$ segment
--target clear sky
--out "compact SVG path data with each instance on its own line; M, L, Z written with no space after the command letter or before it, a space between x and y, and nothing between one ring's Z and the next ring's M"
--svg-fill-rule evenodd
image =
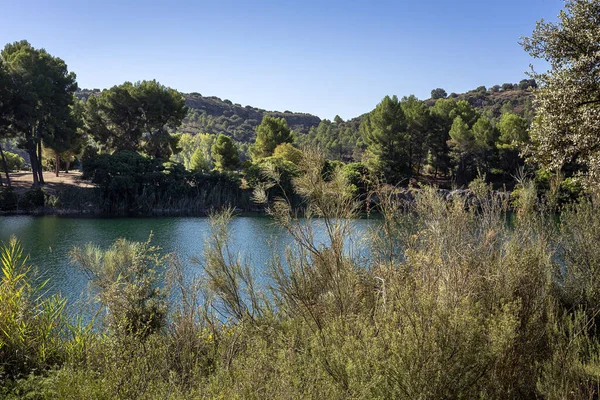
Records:
M336 114L349 119L371 110L386 94L409 95L427 99L432 88L442 87L449 93L522 80L532 61L517 43L521 35L530 35L538 19L554 20L564 3L560 0L433 0L360 1L298 0L256 1L202 0L171 1L0 0L0 44L24 39L64 59L77 77L81 88L106 88L127 81L153 79L184 92L196 92L270 110L306 112L332 119Z

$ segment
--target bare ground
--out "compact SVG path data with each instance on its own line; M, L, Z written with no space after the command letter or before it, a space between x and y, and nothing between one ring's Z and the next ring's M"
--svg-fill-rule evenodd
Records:
M81 180L81 172L77 171L70 171L69 173L61 172L58 177L52 172L47 171L43 173L45 182L44 189L51 192L62 190L72 187L93 187L93 185L88 182ZM32 172L28 171L19 171L10 173L11 182L13 187L15 187L17 191L23 191L32 187L33 181ZM5 177L2 173L2 180L5 184Z

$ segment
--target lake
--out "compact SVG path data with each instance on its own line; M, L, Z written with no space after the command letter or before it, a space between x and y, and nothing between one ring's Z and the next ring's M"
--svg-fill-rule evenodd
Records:
M87 294L87 278L77 265L71 263L69 253L75 246L82 246L91 242L105 249L119 237L134 241L146 241L152 231L153 236L152 244L161 247L165 253L176 251L185 263L193 257L201 258L205 239L209 230L209 218L70 218L54 216L1 216L0 221L0 241L6 242L13 234L17 237L30 257L30 264L35 266L45 279L49 279L49 293L61 292L68 300L70 305L75 304ZM281 253L292 241L285 231L276 225L272 219L264 216L242 216L233 218L230 226L232 250L241 254L260 275L260 271L264 271L274 251ZM367 248L359 239L362 233L378 224L377 218L352 221L355 230L349 239L347 246L359 254ZM318 221L312 221L316 224L316 240L325 241L324 233ZM190 267L200 270L197 265Z

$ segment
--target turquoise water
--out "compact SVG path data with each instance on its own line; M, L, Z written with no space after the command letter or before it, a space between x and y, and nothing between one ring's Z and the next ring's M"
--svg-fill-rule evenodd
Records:
M69 218L53 216L2 216L0 220L0 241L7 241L13 234L17 237L30 257L30 264L34 265L45 279L49 279L49 293L59 292L67 298L71 305L85 298L88 292L88 282L84 273L70 261L69 253L74 247L81 246L91 242L101 247L106 248L119 237L135 241L146 241L152 231L153 236L152 244L159 246L166 252L177 252L183 261L193 269L200 271L200 267L190 262L191 257L201 258L205 240L209 230L209 220L205 218L119 218L112 219L90 218ZM257 272L259 280L264 274L267 264L275 252L280 254L291 242L289 235L268 217L254 216L252 217L237 217L233 219L230 226L232 250L242 256ZM376 226L378 220L368 219L353 221L354 232L348 239L347 248L355 254L359 254L367 247L359 240L362 232ZM325 241L324 231L316 221L316 240Z

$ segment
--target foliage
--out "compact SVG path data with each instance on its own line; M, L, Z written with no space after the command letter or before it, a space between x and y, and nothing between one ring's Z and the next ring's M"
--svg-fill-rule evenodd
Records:
M180 125L188 110L182 95L174 89L168 88L155 81L140 81L134 84L127 82L103 91L97 96L90 96L86 104L85 120L86 130L102 148L112 152L124 150L135 151L141 151L153 157L168 159L170 155L178 152L177 141L179 137L170 135L169 130L175 129Z
M403 98L401 104L406 120L406 133L408 137L408 153L409 161L408 170L412 172L420 173L421 167L425 160L430 123L430 114L429 109L424 102L420 101L414 95Z
M290 198L294 198L294 190L292 182L294 178L298 176L299 172L298 165L279 157L272 156L261 159L256 162L247 164L244 173L245 179L248 185L253 188L264 188L268 186L268 192L270 197L283 196Z
M201 173L210 171L210 166L209 161L205 158L203 150L199 148L194 151L194 152L189 162L189 170L195 173Z
M215 164L215 168L220 171L233 171L239 166L240 162L238 150L232 140L227 136L220 134L216 139L211 148L211 154Z
M359 128L361 121L361 117L346 121L338 117L334 121L322 120L318 126L310 128L308 134L298 136L297 143L301 148L308 147L312 147L320 149L329 159L346 161L355 160L359 160L361 155L365 148L365 145L361 136Z
M20 197L18 206L22 209L27 210L43 207L45 205L45 201L46 195L43 189L39 188L32 188L23 193Z
M431 98L435 100L448 97L447 96L447 93L444 89L440 88L436 88L431 91Z
M353 193L362 195L366 194L371 190L370 186L374 183L371 180L370 174L368 168L364 164L360 163L349 163L342 167L343 174L344 174L350 189Z
M61 146L68 146L63 136L70 136L77 124L77 116L72 109L74 102L73 94L77 88L74 73L68 71L67 66L63 60L52 56L43 49L36 49L26 41L21 41L7 44L0 54L2 65L10 78L12 95L9 99L8 112L4 112L4 120L10 122L10 131L17 135L21 146L27 150L32 168L34 185L43 184L42 165L42 142L53 145L62 142ZM6 129L0 129L4 135Z
M263 119L261 123L256 129L256 141L251 149L251 153L254 160L258 160L262 158L271 156L277 146L283 143L291 143L294 141L294 137L284 118L276 118L266 115Z
M35 271L28 263L28 259L17 239L13 237L9 242L0 244L0 383L4 383L6 378L13 378L28 374L33 371L51 368L65 359L65 345L62 339L67 327L63 314L66 300L58 296L44 296L44 289L48 281L36 282Z
M279 158L297 165L299 164L302 158L302 151L296 148L289 143L282 143L276 147L272 155Z
M149 215L167 213L199 215L204 214L211 208L234 204L240 207L249 207L250 192L241 189L239 177L219 172L209 173L188 171L179 163L163 163L158 159L141 155L135 152L123 151L113 154L102 154L90 157L83 165L83 178L97 185L100 194L94 203L99 205L97 211L109 215Z
M373 169L382 175L390 183L398 182L410 174L409 168L408 135L406 131L406 118L401 103L396 96L391 97L386 96L368 116L361 126L363 137L368 146L368 152L373 156L372 163Z
M592 200L575 204L562 215L560 231L530 182L522 181L517 213L508 217L506 200L494 196L481 176L472 187L478 202L471 205L460 195L448 200L431 188L415 191L415 202L404 212L388 185L376 188L381 224L363 237L371 249L368 259L355 254L348 239L360 206L349 187L345 169L360 170L360 166L334 168L324 176L325 160L310 150L305 152L292 185L301 198L304 212L300 215L287 199L256 193L267 202L268 211L292 239L290 249L274 256L268 268L268 283L258 276L231 247L228 233L232 210L213 215L203 258L197 261L203 275L191 275L184 262L173 257L163 258L147 243L133 243L119 240L106 251L92 245L75 251L75 258L89 268L101 302L108 307L108 331L74 330L83 345L53 371L35 373L2 386L2 397L35 396L42 398L242 398L258 396L268 398L592 398L600 380L600 344L597 337L598 281L594 268L600 258L597 241L600 213ZM171 284L159 290L159 273L166 265ZM169 319L164 312L166 296L174 300ZM316 240L317 228L326 235L326 240ZM63 339L62 346L67 349L72 339Z
M500 133L499 142L500 147L508 149L518 149L523 148L528 141L528 135L529 123L523 118L517 115L510 113L505 113L501 117L497 127Z
M210 149L215 138L214 135L198 133L197 135L183 134L179 135L178 146L181 150L181 151L171 156L171 160L181 163L189 170L193 170L191 163L196 151L199 151L202 158L209 165L205 168L208 172L212 167Z
M291 129L302 134L306 134L310 128L315 127L321 122L320 118L311 114L286 111L282 112L270 111L249 106L244 106L213 96L203 96L198 93L183 94L186 99L186 104L190 109L180 128L181 132L194 135L201 133L207 133L212 135L225 134L238 142L249 143L254 141L256 128L261 122L265 115L277 118L284 118ZM95 93L88 91L82 91L79 95L86 98Z
M108 249L104 251L91 244L83 248L77 248L72 251L72 259L86 272L91 282L97 289L99 303L102 307L107 309L106 321L109 329L116 335L137 335L145 337L161 329L165 324L167 309L164 292L160 289L158 280L165 261L158 253L159 249L150 245L150 239L144 243L133 243L123 239L119 239Z
M8 169L12 171L21 170L24 166L25 162L23 158L17 154L11 152L5 151L4 154L6 158Z
M598 96L600 85L600 3L594 0L568 0L559 15L557 24L539 21L531 37L522 39L522 46L534 57L544 59L550 63L551 68L548 72L533 74L540 87L534 91L535 97L536 115L530 132L533 143L531 149L533 160L552 170L560 170L567 164L574 162L584 165L587 169L588 183L594 186L600 175L600 165L598 161L598 144L600 120L600 100Z
M13 187L0 187L0 211L11 211L17 209L18 203L18 196Z

